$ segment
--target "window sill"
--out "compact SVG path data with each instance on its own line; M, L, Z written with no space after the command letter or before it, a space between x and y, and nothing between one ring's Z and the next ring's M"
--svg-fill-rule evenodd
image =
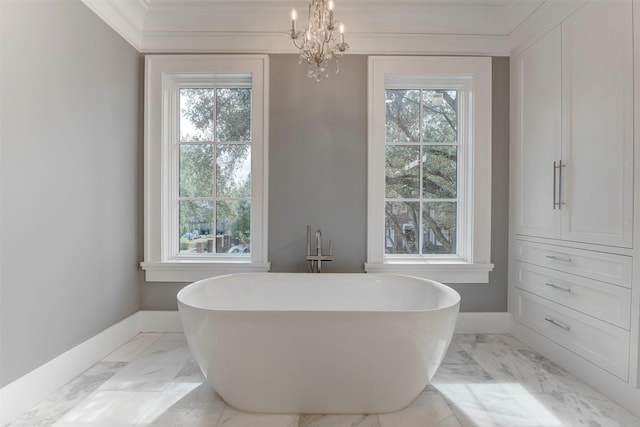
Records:
M364 267L365 271L369 273L385 273L404 274L433 280L444 283L488 283L489 279L489 272L493 270L494 265L489 263L472 263L452 261L394 260L381 263L366 263Z
M215 276L227 274L253 272L269 272L271 263L267 262L260 263L243 260L234 261L230 260L218 261L200 261L186 260L184 261L160 262L142 262L140 265L145 272L145 280L148 282L192 282Z

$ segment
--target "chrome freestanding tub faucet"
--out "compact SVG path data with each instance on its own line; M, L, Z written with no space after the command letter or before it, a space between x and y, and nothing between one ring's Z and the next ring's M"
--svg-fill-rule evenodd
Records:
M320 273L322 268L322 261L332 261L332 240L329 241L329 251L328 255L323 255L322 253L321 230L316 230L316 245L315 250L312 251L311 244L311 226L307 224L307 254L306 258L308 266L308 272L311 273L313 272Z

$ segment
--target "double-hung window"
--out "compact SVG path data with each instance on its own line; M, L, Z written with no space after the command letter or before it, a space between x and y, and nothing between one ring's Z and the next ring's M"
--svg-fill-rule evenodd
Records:
M250 76L216 76L211 79L185 79L178 82L171 92L177 97L170 102L174 110L171 115L179 116L179 129L175 129L175 139L172 171L177 173L169 179L177 193L170 210L170 225L179 227L170 231L170 244L174 258L189 257L206 259L211 255L228 255L233 257L250 253L251 241L250 213L251 207L251 97Z
M465 91L453 82L437 83L428 78L423 85L403 83L401 77L395 83L391 77L386 85L385 148L385 253L390 259L396 254L400 260L404 255L426 255L436 257L457 255L459 246L457 230L463 228L465 223L464 197L459 198L460 193L464 194L464 180L458 180L458 171L465 167L458 168L458 157L463 161L466 145L459 142L465 138L459 130L459 121L464 122L466 106ZM412 89L403 89L409 85Z
M142 264L148 281L190 281L215 275L241 271L267 271L269 267L266 254L267 210L267 62L267 56L185 56L162 55L146 57L145 106L145 260Z
M423 276L447 282L486 282L490 269L490 217L491 69L490 58L402 57L371 57L369 61L369 123L368 246L366 271L391 271Z

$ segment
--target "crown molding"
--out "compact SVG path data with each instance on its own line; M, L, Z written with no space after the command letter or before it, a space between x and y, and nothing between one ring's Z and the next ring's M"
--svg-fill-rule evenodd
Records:
M143 37L144 21L149 5L148 0L140 0L119 2L99 0L82 0L83 3L104 21L114 30L137 50L140 51L143 43Z
M145 19L149 5L148 0L118 2L99 0L81 0L87 6L141 53L298 53L284 31L280 32L268 31L243 32L227 31L144 31ZM349 33L347 41L351 46L348 52L355 54L418 54L504 56L509 55L509 43L505 36L489 35L390 33Z
M291 3L277 0L211 0L207 2L186 0L178 4L172 1L144 0L115 1L111 0L81 0L85 4L136 49L142 53L298 53L284 31L275 30L273 21L264 19L264 13L241 12L248 5L269 6L269 14L285 15ZM430 4L419 1L400 1L391 5L387 1L367 0L390 14L398 14L401 5L404 10L403 29L386 25L396 20L389 20L367 9L363 12L360 5L358 17L364 18L361 23L350 25L346 40L351 46L348 52L355 54L451 55L510 56L521 51L584 5L589 0L527 0L528 9L517 9L513 4L503 9L500 20L509 23L492 34L455 34L455 28L442 27L443 23L416 27L413 17L419 15L434 19L433 14L416 13L443 6L437 3ZM346 0L341 3L341 14L347 23L358 8L356 2ZM235 31L226 22L240 13L251 31ZM479 16L459 16L465 23L460 28L476 28ZM488 1L473 4L477 13L484 15L482 5L489 10L499 6L500 2L494 4ZM189 23L188 31L174 19L178 10ZM523 10L530 14L508 34L503 31L522 18ZM451 2L452 10L469 5L467 0ZM416 33L417 29L429 28L431 33ZM447 28L454 33L446 33Z
M484 56L507 56L509 52L509 46L507 38L503 36L491 36L432 34L381 34L350 34L348 42L354 47L348 51L351 53L375 55L379 54L398 55L461 55Z
M336 7L335 19L345 24L347 33L430 34L451 35L506 36L546 0L467 0L463 1L449 0L388 1L364 0L339 0ZM279 0L245 1L240 0L157 0L149 2L144 31L166 31L229 32L235 31L258 32L285 32L291 24L289 18L292 7L299 11L299 27L305 26L308 20L307 7L309 1Z
M509 55L514 55L520 53L533 43L587 3L589 0L555 1L548 1L544 3L522 23L509 34L508 38L510 46Z
M429 54L450 55L509 56L509 42L504 36L470 36L419 34L350 34L347 42L352 46L347 53L354 54L408 54L425 55ZM290 53L294 54L298 52L288 37L283 33L207 32L145 32L142 36L142 44L139 49L143 53Z

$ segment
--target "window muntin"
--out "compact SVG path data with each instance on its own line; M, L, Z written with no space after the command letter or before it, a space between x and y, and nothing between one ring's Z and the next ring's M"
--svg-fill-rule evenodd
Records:
M205 85L187 81L178 82L175 88L176 108L171 114L177 118L178 126L174 133L179 173L176 177L178 188L175 202L177 213L171 222L177 223L174 250L174 256L200 257L210 255L247 256L251 251L251 89L249 76L235 83L216 84L216 78L208 79L208 87L198 87Z
M458 256L458 219L465 216L460 211L465 205L458 199L460 182L459 178L458 153L461 145L459 128L464 119L458 109L461 91L455 88L385 88L385 255L438 256Z
M491 249L491 80L491 58L484 57L420 56L370 56L368 78L368 140L367 261L364 266L366 272L408 274L448 283L486 283L493 265L490 261ZM425 124L439 120L437 116L420 114L421 103L420 90L436 90L432 96L439 99L438 89L458 90L457 110L458 124L454 139L452 133L431 136ZM387 125L387 90L414 91L406 101L402 117L417 117L418 127L414 123L404 135L389 132ZM447 158L451 167L455 156L456 191L443 191L443 184L436 182L437 175L432 172L438 165L437 159ZM437 230L448 229L449 235L439 236L442 241L456 240L456 247L447 249L451 254L428 254L429 245L437 245ZM410 186L387 189L387 176L405 175ZM387 153L392 150L403 151L411 163L393 162L387 167ZM412 215L416 218L400 226L387 226L387 221L399 222L395 215ZM394 244L410 248L404 253L387 253ZM445 219L452 223L455 208L455 237L452 236L453 227L444 223ZM423 227L430 219L441 224L437 227ZM431 175L432 179L424 181L424 174ZM421 215L421 211L428 212L428 216ZM387 206L392 213L387 217ZM396 130L402 124L395 123ZM455 207L452 198L458 201ZM423 154L431 154L423 159Z

